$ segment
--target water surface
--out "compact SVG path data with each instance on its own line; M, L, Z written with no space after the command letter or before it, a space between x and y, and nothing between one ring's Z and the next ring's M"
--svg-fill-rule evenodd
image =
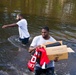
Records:
M8 41L8 38L15 35L18 35L18 31L17 27L4 29L1 28L2 26L2 25L16 22L15 18L18 12L19 13L23 13L28 22L28 28L31 35L33 37L41 34L40 32L42 27L44 26L48 26L50 29L50 35L54 37L55 39L59 40L63 40L63 43L67 45L73 49L75 52L76 50L76 0L0 0L0 72L3 75L34 75L30 72L29 72L26 65L27 65L27 62L30 57L30 54L28 52L28 48L20 48L13 45ZM76 70L75 72L76 67L74 66L76 61L76 54L69 53L69 58L70 59L61 61L57 63L56 64L56 71L57 75L76 75ZM60 68L58 67L61 66Z

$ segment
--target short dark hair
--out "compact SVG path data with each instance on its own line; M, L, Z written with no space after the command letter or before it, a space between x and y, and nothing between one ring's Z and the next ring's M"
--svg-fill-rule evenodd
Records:
M49 33L49 27L46 26L41 29L43 29L47 30Z

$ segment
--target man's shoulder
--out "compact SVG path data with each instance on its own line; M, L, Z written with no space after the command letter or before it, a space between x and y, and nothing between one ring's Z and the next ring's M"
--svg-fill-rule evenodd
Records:
M41 38L43 36L41 35L37 35L39 36L35 36L34 38Z
M36 37L35 35L34 40L37 40L41 38L43 36L39 35L37 36Z
M51 36L49 37L54 39L54 37Z
M22 25L23 23L27 24L27 23L26 19L23 19L19 20L16 24L20 25L18 26L24 26Z
M52 41L56 41L56 39L51 36L50 37L51 42Z
M26 21L26 19L22 19L19 21Z

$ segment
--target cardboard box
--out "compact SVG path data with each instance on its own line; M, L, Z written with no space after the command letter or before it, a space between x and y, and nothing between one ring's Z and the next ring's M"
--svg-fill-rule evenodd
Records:
M58 60L67 59L68 59L68 53L67 46L65 45L60 46L50 47L46 48L46 52L48 56L48 58L51 60L55 60L53 59L58 58Z
M57 42L61 43L62 46L63 42L61 41L57 41L55 42L47 42L41 45L43 45L52 44Z
M49 59L51 60L55 60L53 59L58 58L58 60L68 59L68 51L69 53L74 52L72 49L67 47L67 45L61 45L59 46L52 47L48 47L46 48L45 46L45 49ZM62 43L62 42L61 41L61 43Z

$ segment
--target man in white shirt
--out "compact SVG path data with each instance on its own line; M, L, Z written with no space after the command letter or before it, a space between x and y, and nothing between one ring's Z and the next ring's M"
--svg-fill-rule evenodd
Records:
M56 41L53 37L49 35L49 28L47 27L43 27L41 31L42 35L41 35L34 37L34 38L29 48L29 51L30 53L36 50L37 47L42 47L40 45L45 43L48 42L55 42ZM42 69L42 67L37 63L35 67L35 75L42 75L43 72L45 75L54 75L54 70L55 64L54 66L54 61L50 61L50 63L46 65L48 66L44 69Z
M22 14L17 14L16 20L17 18L18 22L16 23L5 25L2 26L2 28L13 27L18 26L19 33L19 37L20 41L24 44L28 43L30 35L28 31L27 24L26 18L25 20Z

